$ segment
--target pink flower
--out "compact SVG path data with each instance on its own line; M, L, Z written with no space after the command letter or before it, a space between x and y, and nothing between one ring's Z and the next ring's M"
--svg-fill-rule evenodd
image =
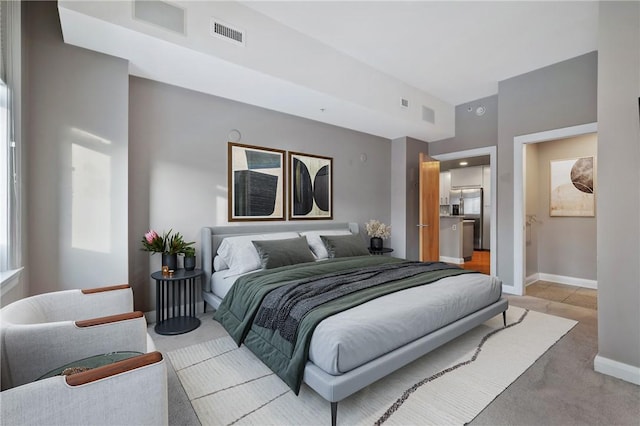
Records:
M153 230L149 230L146 234L145 232L145 237L146 241L150 244L152 244L155 239L158 238L158 234Z

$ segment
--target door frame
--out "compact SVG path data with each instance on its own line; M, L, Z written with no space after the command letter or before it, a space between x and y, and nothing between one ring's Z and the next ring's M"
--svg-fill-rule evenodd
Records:
M562 139L592 133L597 133L597 122L591 123L518 136L514 137L514 159L513 163L514 177L513 193L514 205L513 231L514 245L514 269L513 286L512 290L516 295L524 295L526 247L525 241L525 216L526 212L524 207L526 194L526 166L524 145Z
M443 161L454 160L469 157L475 157L489 155L490 159L490 169L491 189L490 193L491 213L490 224L491 222L490 237L490 274L496 276L497 254L498 254L497 241L497 176L497 146L485 147L436 155L430 155L430 157L439 161ZM511 286L506 287L503 283L503 291L510 292Z

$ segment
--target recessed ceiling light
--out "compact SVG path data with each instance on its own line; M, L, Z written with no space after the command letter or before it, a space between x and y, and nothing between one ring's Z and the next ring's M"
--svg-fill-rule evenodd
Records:
M468 164L468 162L464 161L462 161L458 164L461 166L467 166Z

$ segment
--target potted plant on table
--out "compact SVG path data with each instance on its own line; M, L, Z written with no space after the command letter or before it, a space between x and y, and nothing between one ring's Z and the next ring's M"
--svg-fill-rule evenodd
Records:
M195 248L190 246L184 248L181 254L184 256L184 269L188 271L190 271L194 270L196 265Z
M151 252L152 254L157 253L162 253L162 266L168 266L169 270L177 270L177 255L182 252L187 248L196 242L185 242L181 234L178 232L172 234L173 231L171 230L160 235L155 230L151 229L144 236L142 240L142 250Z
M370 237L370 246L371 250L381 250L383 247L383 240L390 237L391 230L391 226L384 224L377 220L369 220L365 225L367 233Z

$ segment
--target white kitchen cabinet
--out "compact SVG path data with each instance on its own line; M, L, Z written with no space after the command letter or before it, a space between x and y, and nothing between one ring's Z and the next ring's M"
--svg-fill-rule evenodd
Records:
M451 175L449 171L445 172L440 172L440 205L449 205L449 193L451 189Z
M482 166L476 166L474 167L469 167L453 169L450 170L450 182L451 188L482 188L483 178Z

